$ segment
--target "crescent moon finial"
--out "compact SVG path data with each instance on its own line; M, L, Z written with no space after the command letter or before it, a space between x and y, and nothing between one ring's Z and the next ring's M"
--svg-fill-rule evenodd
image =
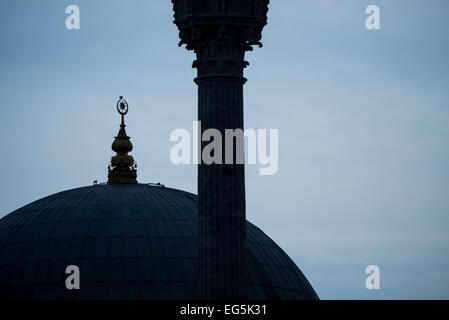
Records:
M117 111L123 116L127 114L129 109L127 101L122 97L124 96L120 96L118 101L117 104Z

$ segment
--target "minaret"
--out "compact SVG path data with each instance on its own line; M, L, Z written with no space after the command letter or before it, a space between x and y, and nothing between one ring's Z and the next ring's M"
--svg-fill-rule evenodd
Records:
M243 86L246 81L243 75L244 68L250 64L245 61L245 52L252 50L253 45L263 46L260 42L262 30L266 24L269 0L173 0L175 23L179 29L180 45L186 44L186 49L195 51L197 59L193 64L198 76L194 81L198 86L198 119L201 123L200 137L206 129L219 129L224 141L226 129L244 129L243 118ZM222 153L222 164L198 164L199 224L199 295L200 299L247 299L248 266L247 261L245 193L244 163L236 163L236 153L244 154L243 145L238 146L239 151L234 144L233 151L234 164L225 164L225 152ZM201 142L200 155L208 142ZM239 136L236 141L244 137Z
M117 110L121 116L121 122L120 129L112 145L112 150L118 154L113 156L108 167L108 184L137 184L137 166L132 156L127 154L134 149L129 136L127 136L125 129L124 117L128 112L128 103L121 95L117 104Z

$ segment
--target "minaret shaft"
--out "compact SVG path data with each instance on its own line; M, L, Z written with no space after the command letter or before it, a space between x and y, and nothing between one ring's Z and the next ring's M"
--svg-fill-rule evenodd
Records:
M268 0L173 0L175 23L179 27L180 45L185 44L187 49L196 52L197 60L192 64L199 74L195 81L198 86L198 118L201 122L201 136L207 129L216 129L221 133L222 145L222 164L198 164L199 224L199 298L204 299L246 299L248 287L248 265L247 256L244 164L236 162L236 145L233 146L234 164L225 164L225 129L244 129L243 118L243 86L246 80L243 76L243 70L248 64L244 59L246 51L251 50L253 45L260 45L262 29L267 24ZM201 142L201 152L209 142ZM237 147L244 149L243 143Z
M243 86L246 80L243 76L243 71L246 65L244 58L246 49L242 44L242 29L223 25L215 25L203 30L202 36L204 43L195 50L197 59L194 63L198 76L195 80L198 86L198 119L201 123L201 137L207 129L216 129L221 133L222 147L221 163L208 164L200 163L198 167L199 223L199 294L201 299L247 299L248 266L247 261L245 186L244 163L236 163L237 148L244 149L244 145L238 145L234 139L233 150L234 160L232 164L225 164L225 156L228 148L225 144L226 130L244 129L243 98ZM202 141L200 150L202 151L209 141Z
M247 297L247 260L246 237L245 190L244 164L225 164L225 153L223 150L222 159L222 164L199 164L198 170L199 220L199 287L201 299L243 299ZM220 130L224 143L225 129L243 129L243 81L235 81L235 79L212 79L198 81L198 117L201 122L202 133L209 128ZM202 150L208 142L202 142ZM242 147L234 145L234 156L236 153L236 147Z

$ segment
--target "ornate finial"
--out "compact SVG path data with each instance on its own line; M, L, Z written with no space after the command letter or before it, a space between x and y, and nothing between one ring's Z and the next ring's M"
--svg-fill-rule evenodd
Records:
M123 96L120 96L118 101L117 104L117 111L123 116L127 114L128 112L128 105L127 101L123 99Z
M112 150L118 154L112 157L111 161L108 167L108 184L136 184L137 170L136 171L137 166L132 156L127 154L132 151L133 147L129 136L127 136L125 129L124 117L128 112L129 109L127 101L120 95L117 105L117 110L121 116L121 123L119 132L112 145Z

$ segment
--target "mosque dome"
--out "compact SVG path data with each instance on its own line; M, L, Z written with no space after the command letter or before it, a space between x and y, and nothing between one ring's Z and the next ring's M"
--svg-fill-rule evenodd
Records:
M195 299L197 290L196 273L197 255L197 195L159 185L139 184L101 184L61 192L36 201L13 212L0 220L0 298L29 299ZM317 299L317 295L301 271L281 248L263 232L251 223L247 221L249 299ZM80 290L68 290L65 286L67 275L64 270L70 265L77 265L80 271Z
M137 179L137 166L132 156L128 154L133 148L125 129L124 116L128 110L127 102L121 96L117 107L122 119L119 132L112 146L117 155L112 157L108 170L108 182L61 192L38 200L19 209L0 219L0 299L45 299L54 300L81 299L110 300L136 299L189 300L198 299L198 199L196 195L159 184L138 184ZM263 232L250 222L246 222L248 277L248 298L260 300L293 299L318 299L316 293L300 270L282 249ZM66 286L66 281L69 276L66 272L67 266L76 266L80 275L80 287L76 290L69 290Z

